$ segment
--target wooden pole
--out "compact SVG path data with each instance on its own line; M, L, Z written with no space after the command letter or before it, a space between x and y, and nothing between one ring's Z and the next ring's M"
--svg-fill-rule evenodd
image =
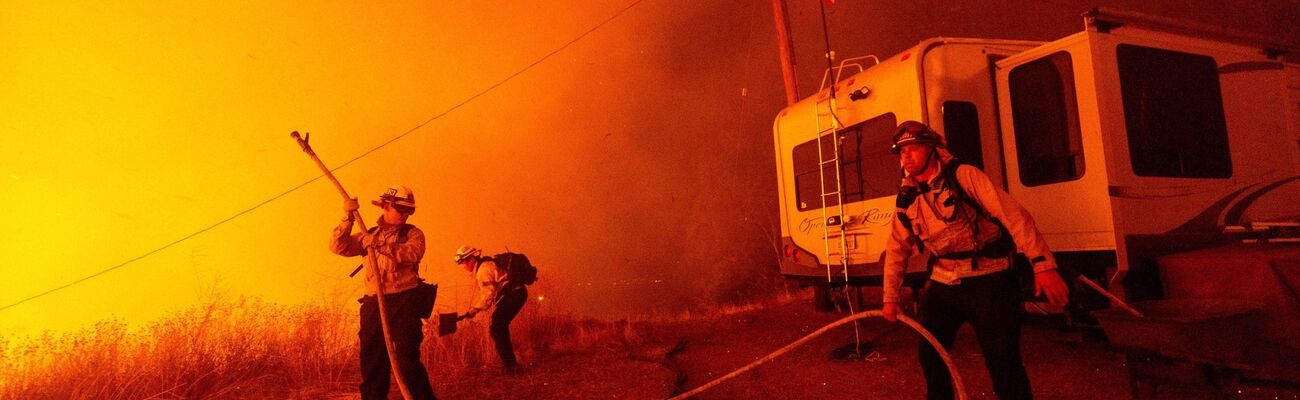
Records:
M778 46L786 96L787 106L793 105L798 99L798 92L794 68L793 47L789 32L789 22L784 0L772 0L772 6L774 15Z

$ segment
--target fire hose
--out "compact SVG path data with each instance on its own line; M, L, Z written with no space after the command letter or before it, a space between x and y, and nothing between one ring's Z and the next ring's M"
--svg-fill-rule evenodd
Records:
M378 273L373 251L367 251L364 265L370 275L375 277L373 287L376 297L385 346L387 351L393 374L403 398L407 400L412 400L412 396L405 381L396 355L395 346L391 336L386 305L384 284ZM350 200L351 198L341 184L308 144L309 134L304 138L296 131L292 131L291 136L310 157L332 183L345 200ZM369 231L358 209L352 210L352 217L363 232Z
M834 328L859 319L864 319L868 317L883 317L882 310L870 310L851 315L830 324L766 356L728 374L714 380L692 390L669 399L674 400L685 399L703 392L725 381L740 375L789 351ZM955 392L960 400L966 400L965 390L961 379L948 353L938 341L924 328L915 321L899 313L897 319L917 332L935 349L945 363L952 378ZM1122 300L1113 295L1086 277L1079 275L1080 280L1088 286L1113 301L1125 311L1139 318L1145 318L1145 316Z
M836 327L861 319L869 317L883 317L882 310L869 310L842 318L803 337L770 354L726 375L722 376L694 389L671 398L668 400L679 400L686 399L699 394L729 379L736 377L789 351ZM897 319L917 332L933 347L945 363L952 378L955 392L960 400L966 400L966 394L963 383L948 353L932 334L912 319L900 314Z

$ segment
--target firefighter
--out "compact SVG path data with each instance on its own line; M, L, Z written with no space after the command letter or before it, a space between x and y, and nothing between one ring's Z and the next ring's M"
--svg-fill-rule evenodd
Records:
M344 201L344 210L347 215L333 231L330 248L334 253L347 257L362 256L373 250L375 257L375 268L381 276L377 277L370 270L366 270L367 294L361 298L359 339L362 382L359 387L363 399L387 399L390 386L391 366L384 339L377 302L371 284L376 279L382 279L385 286L385 301L390 331L402 377L414 399L435 399L425 367L420 360L420 345L423 339L422 322L422 302L418 272L418 267L425 250L425 237L421 229L405 223L415 211L416 205L414 195L408 187L397 185L387 189L373 204L383 209L383 214L372 231L352 233L354 211L359 207L356 198Z
M897 200L897 210L885 251L883 313L887 320L895 321L899 312L899 290L909 257L920 252L928 253L930 281L919 302L921 323L947 349L951 349L960 325L970 322L974 331L999 399L1031 399L1032 393L1020 353L1020 332L1023 313L1019 281L1012 271L1012 255L1018 251L1027 257L1032 267L1036 295L1043 295L1054 304L1065 304L1069 290L1057 271L1055 259L1027 211L1005 192L997 188L983 172L976 167L960 164L945 148L943 138L924 124L907 120L897 128L890 151L898 156L904 175ZM944 362L928 343L922 339L918 356L927 382L927 399L953 399L951 378Z
M473 305L462 317L467 319L472 318L480 312L493 308L489 328L489 332L502 363L504 375L517 375L522 373L514 352L509 330L509 325L522 309L528 297L526 285L516 279L512 281L510 271L499 265L493 258L481 256L483 250L467 245L459 248L454 257L454 262L473 274L478 293Z

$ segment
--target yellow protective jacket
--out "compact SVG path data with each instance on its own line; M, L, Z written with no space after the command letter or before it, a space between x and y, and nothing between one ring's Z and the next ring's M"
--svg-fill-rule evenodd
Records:
M473 308L481 311L491 307L498 301L504 293L502 293L509 279L509 275L505 268L501 268L497 263L490 258L482 258L475 272L475 282L477 286L477 298L474 303Z
M968 253L977 250L977 243L990 244L1000 236L998 227L987 218L980 217L970 205L952 198L954 194L949 190L935 190L920 194L913 203L904 210L912 226L910 232L900 217L893 219L890 239L886 243L883 283L883 301L897 303L903 274L909 258L918 252L918 243L923 243L925 251L934 259L931 280L951 285L960 284L961 279L1004 271L1010 267L1010 259L1006 257L987 258L977 257L974 269L970 258L946 258L937 256ZM995 218L1008 230L1018 252L1025 254L1032 264L1035 273L1055 269L1057 263L1029 213L1007 193L996 187L982 170L969 165L959 165L954 175L968 197L985 210L990 217ZM944 178L940 172L927 183L932 188L942 188ZM953 157L945 151L940 151L940 159L949 163ZM917 185L911 177L904 177L903 185Z
M417 286L419 279L418 272L419 264L425 251L425 236L419 228L411 225L404 238L399 235L399 225L389 225L381 217L372 229L373 233L361 232L351 233L354 222L346 217L332 232L330 247L332 252L347 257L362 256L366 254L363 239L370 234L378 236L375 248L377 269L383 281L386 293L391 294L411 289ZM366 295L373 295L375 276L368 267L365 271Z

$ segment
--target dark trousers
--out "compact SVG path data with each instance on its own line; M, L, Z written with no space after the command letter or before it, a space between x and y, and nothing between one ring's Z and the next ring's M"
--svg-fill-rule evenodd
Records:
M405 382L414 399L435 399L428 377L428 373L420 360L420 348L423 338L422 325L417 305L418 299L410 294L414 291L409 290L385 296L385 303L396 356ZM360 391L363 400L380 400L388 398L391 374L391 366L384 340L377 301L371 295L361 299L359 336L360 342L360 361L362 380Z
M932 281L922 296L920 307L922 323L948 351L952 348L957 333L962 324L969 322L972 326L992 380L996 395L1001 399L1032 399L1030 384L1020 354L1020 330L1023 312L1018 283L1013 273L1000 272L989 275L964 279L957 285L948 285ZM954 399L951 377L943 360L927 341L921 339L919 358L927 381L927 399Z
M513 350L513 346L510 337L509 326L512 321L520 312L528 297L527 287L520 287L516 289L506 289L507 291L496 305L493 312L489 328L490 336L494 342L496 350L504 366L508 368L517 365L517 360Z

